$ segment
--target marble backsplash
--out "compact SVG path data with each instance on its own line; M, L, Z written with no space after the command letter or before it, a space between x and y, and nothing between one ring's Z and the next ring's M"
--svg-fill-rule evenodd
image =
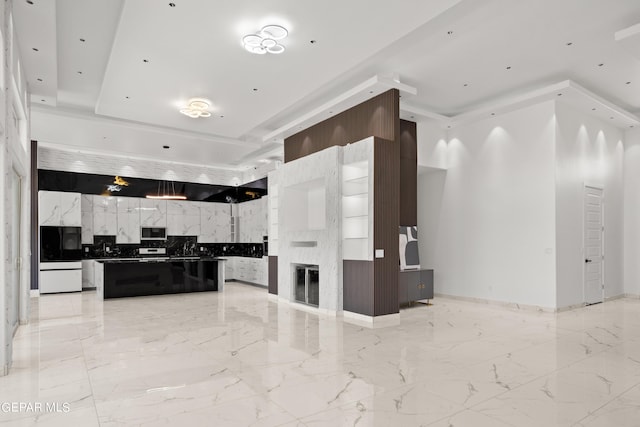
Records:
M83 259L114 258L139 258L139 248L167 248L167 256L233 256L261 258L265 253L263 243L197 243L197 236L167 236L167 240L154 240L146 241L140 244L116 244L116 236L95 236L93 245L83 244Z

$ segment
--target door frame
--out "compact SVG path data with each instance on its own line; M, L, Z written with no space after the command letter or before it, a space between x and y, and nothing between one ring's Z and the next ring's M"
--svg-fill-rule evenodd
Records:
M598 304L596 303L587 303L586 299L586 265L585 261L586 253L586 212L585 205L586 193L588 189L599 190L601 193L601 218L602 222L601 235L601 300L597 303L605 302L605 259L605 235L606 231L605 224L605 191L602 186L586 184L586 182L583 187L582 198L582 254L581 261L582 277L583 305Z

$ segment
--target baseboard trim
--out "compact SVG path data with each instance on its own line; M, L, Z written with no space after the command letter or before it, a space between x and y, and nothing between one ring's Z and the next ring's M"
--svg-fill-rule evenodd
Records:
M40 295L40 293L38 289L31 289L30 292L30 297L34 298L35 297L39 297Z
M370 316L352 312L344 310L343 313L344 322L352 323L361 326L372 328L380 328L392 326L396 326L400 324L400 313L395 313L387 315L377 316Z
M529 305L503 301L461 296L436 293L434 297L445 298L469 302L484 304L516 310L532 312L540 312L553 313L558 311L557 308Z
M640 294L625 293L624 296L625 298L636 299L640 299Z

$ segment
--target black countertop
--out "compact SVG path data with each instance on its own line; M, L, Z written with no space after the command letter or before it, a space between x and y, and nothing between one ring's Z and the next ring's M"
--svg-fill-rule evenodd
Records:
M226 261L226 258L212 257L148 257L144 258L112 258L92 259L95 261L103 263L152 263L175 262L188 262L211 261Z

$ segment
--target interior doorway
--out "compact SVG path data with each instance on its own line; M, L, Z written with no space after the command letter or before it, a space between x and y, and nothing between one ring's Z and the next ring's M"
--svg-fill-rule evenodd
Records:
M584 268L583 272L584 288L584 302L588 305L603 302L604 298L604 235L605 231L603 218L604 206L603 190L598 188L590 187L586 186L584 194Z

